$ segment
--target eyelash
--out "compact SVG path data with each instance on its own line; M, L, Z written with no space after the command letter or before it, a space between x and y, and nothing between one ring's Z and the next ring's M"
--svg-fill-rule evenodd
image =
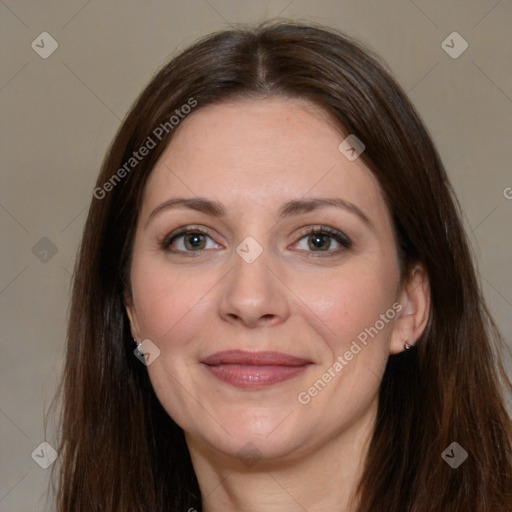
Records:
M191 226L186 228L181 229L176 232L171 233L164 238L159 244L162 250L182 254L186 254L189 256L196 256L204 250L196 251L173 251L168 248L178 239L189 234L199 234L207 236L213 240L213 234L203 228L200 228Z
M321 225L323 226L311 228L301 233L297 243L307 236L316 235L326 235L333 239L341 245L341 248L335 250L323 251L305 251L316 255L310 257L327 257L339 255L341 253L352 247L352 242L349 237L340 231L330 227Z
M337 255L352 247L352 241L342 232L327 226L318 226L320 227L311 228L301 233L299 238L296 244L306 237L313 235L326 235L339 243L342 247L336 250L320 251L304 251L315 254L315 257L328 257ZM185 228L179 230L166 236L159 244L162 250L183 254L187 254L187 256L195 256L208 249L203 249L196 251L173 251L168 248L178 239L189 234L199 234L204 235L213 240L212 234L207 229L192 226Z

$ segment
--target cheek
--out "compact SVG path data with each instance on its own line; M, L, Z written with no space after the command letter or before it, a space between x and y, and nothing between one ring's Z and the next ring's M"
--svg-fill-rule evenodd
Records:
M131 277L134 301L137 309L137 316L142 336L150 339L162 348L166 341L171 338L177 342L184 338L184 333L194 330L194 326L200 325L200 319L207 305L208 292L214 288L216 281L212 273L183 270L169 272L168 266L159 262L142 258L133 261Z
M378 265L370 269L351 269L312 280L305 278L296 281L295 287L305 306L321 321L321 325L337 339L344 340L352 339L364 329L374 325L381 315L391 308L397 296L398 286L398 271L392 271L390 266Z
M376 400L389 355L389 346L396 313L392 306L396 299L394 288L383 282L379 284L373 279L366 280L359 278L339 280L338 284L329 284L329 291L323 290L304 290L305 301L309 306L310 324L315 321L317 333L324 343L324 359L321 365L301 388L297 396L298 403L307 405L306 411L313 411L322 417L322 429L327 432L341 427L345 428L363 414ZM322 319L319 323L314 317Z

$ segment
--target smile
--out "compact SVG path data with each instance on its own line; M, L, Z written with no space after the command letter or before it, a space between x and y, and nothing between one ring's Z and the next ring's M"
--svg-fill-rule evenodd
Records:
M290 379L298 375L311 366L313 362L290 355L276 352L251 352L236 350L230 351L218 352L204 359L202 363L209 372L218 379L239 388L257 389L273 385Z

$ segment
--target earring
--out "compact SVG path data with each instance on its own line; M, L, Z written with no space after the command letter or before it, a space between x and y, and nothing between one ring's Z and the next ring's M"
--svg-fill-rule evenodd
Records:
M135 343L137 347L137 348L139 351L140 353L140 348L142 344L142 342L139 343L134 337L133 340Z
M404 344L404 350L406 350L406 351L410 349L411 347L411 346L408 342L407 340Z

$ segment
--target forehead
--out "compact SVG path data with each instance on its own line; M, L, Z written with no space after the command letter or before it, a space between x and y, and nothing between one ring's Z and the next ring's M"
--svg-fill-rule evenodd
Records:
M387 210L378 184L372 173L360 158L350 162L337 148L346 135L327 113L312 103L302 99L272 98L268 99L242 99L200 108L183 121L149 177L144 194L143 215L160 203L174 197L208 197L233 207L246 209L251 205L259 205L263 208L278 209L281 203L303 197L337 197L353 202L373 216L387 218Z

